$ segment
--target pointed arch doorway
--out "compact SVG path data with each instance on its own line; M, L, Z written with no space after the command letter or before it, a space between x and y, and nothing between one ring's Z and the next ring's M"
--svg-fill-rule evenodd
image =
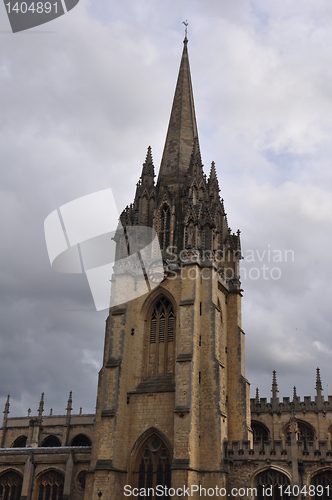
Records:
M139 443L137 443L136 450L132 457L131 478L131 483L133 488L138 488L140 492L143 488L147 493L146 495L139 495L138 498L146 500L157 500L156 491L157 486L166 487L171 488L171 451L169 446L165 439L156 432L151 430L139 439ZM162 498L169 498L167 495Z

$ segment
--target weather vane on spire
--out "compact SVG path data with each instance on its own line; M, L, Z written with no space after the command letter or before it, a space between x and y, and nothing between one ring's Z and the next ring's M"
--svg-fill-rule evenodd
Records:
M188 23L187 19L186 21L183 21L182 23L185 27L185 38L187 38Z

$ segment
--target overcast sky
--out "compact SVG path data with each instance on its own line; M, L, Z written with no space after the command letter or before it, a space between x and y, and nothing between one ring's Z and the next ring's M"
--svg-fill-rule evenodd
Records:
M280 397L292 395L294 384L299 395L314 395L316 366L320 367L325 395L328 383L332 394L332 334L332 259L331 255L332 199L332 4L330 0L290 0L281 3L274 0L170 0L163 2L152 0L81 0L73 10L51 23L12 35L3 3L0 7L0 140L1 161L0 208L0 412L9 392L11 396L11 415L26 415L28 407L36 414L41 392L45 391L45 412L64 413L69 391L73 390L74 411L94 412L98 374L102 361L106 310L96 313L85 275L58 274L52 270L47 255L43 225L45 218L61 205L98 190L112 188L119 211L132 201L147 147L151 145L157 171L159 167L183 45L183 20L188 20L189 52L201 149L206 174L214 159L231 230L241 229L243 256L243 328L246 333L246 375L250 382L252 397L258 385L261 397L270 397L272 370L277 369Z

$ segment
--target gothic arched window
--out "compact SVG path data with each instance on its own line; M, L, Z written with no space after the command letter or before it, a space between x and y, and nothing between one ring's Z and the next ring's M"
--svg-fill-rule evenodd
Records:
M74 437L71 443L71 447L72 446L88 447L91 446L91 441L88 437L83 434L79 434L75 437Z
M313 428L309 425L303 422L298 422L298 440L303 442L303 450L307 450L309 442L313 442L314 438L314 432ZM286 430L286 439L289 443L291 439L291 437L290 426L288 426Z
M160 438L153 434L148 440L139 453L133 469L133 482L135 487L148 489L151 488L155 491L157 485L171 487L171 461L168 450ZM148 497L138 497L141 498L149 498L149 500L155 500L155 496L151 495ZM167 495L163 498L169 498Z
M64 481L64 477L60 474L54 471L49 471L41 476L39 481L39 485L38 500L62 500L63 495Z
M315 497L314 495L315 500L330 500L332 497L332 471L331 470L318 473L313 477L310 484L315 486Z
M55 436L54 435L50 435L44 439L41 445L41 447L61 447L61 443L59 439Z
M174 371L174 343L175 321L175 316L173 307L169 300L165 297L159 297L153 306L150 318L149 329L149 348L148 371L148 375L165 375Z
M252 422L251 426L253 431L253 441L255 442L259 442L260 444L260 448L263 449L264 447L264 442L269 440L269 433L266 427L263 425L257 422Z
M257 489L257 500L280 500L287 499L290 497L283 492L290 483L287 476L281 472L274 470L268 470L259 474L256 478L255 485Z
M27 436L22 435L15 439L15 440L12 445L13 448L22 448L26 447L27 437Z
M21 497L22 482L22 477L18 474L14 472L10 471L0 476L0 498L3 500L19 500Z
M170 208L165 202L159 211L158 222L158 228L159 242L161 250L166 250L170 245L170 235L171 217Z

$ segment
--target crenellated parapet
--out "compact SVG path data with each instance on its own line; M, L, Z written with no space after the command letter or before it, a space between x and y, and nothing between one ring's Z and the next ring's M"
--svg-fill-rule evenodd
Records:
M236 441L231 443L225 442L226 454L226 462L249 460L275 462L287 462L293 458L291 441L285 443L281 440L276 440L273 442L270 440L263 443L254 440L252 447L249 441ZM317 441L313 441L306 443L299 441L296 444L296 455L298 460L302 460L326 462L332 463L332 451L331 440Z
M296 388L294 385L293 394L293 398L287 397L283 397L282 402L278 396L278 388L276 374L276 370L273 371L272 388L272 396L269 402L266 398L259 398L259 391L257 387L256 391L256 398L251 398L250 403L252 416L269 413L283 414L288 413L299 413L304 414L308 412L322 413L324 416L328 412L332 412L332 396L328 395L326 401L322 393L322 385L320 377L320 371L318 367L316 370L316 395L314 399L309 396L304 396L303 401L297 394Z
M327 400L325 400L323 395L318 401L317 398L313 399L309 396L305 396L302 401L299 396L294 400L288 397L283 397L283 400L275 405L271 402L268 402L267 398L260 398L257 402L256 398L251 398L250 401L251 410L252 414L270 413L274 412L278 413L282 413L286 412L289 413L293 411L298 412L305 412L309 411L322 412L332 411L332 397L330 394Z

